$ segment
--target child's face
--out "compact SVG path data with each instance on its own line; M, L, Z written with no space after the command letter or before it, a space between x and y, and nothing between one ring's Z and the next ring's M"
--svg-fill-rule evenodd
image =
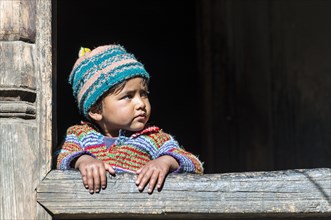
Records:
M151 107L149 102L147 89L143 79L139 77L128 80L123 89L119 92L112 93L106 96L102 101L102 113L100 113L101 119L98 123L103 129L106 136L117 136L119 129L123 129L131 131L137 131L142 130L149 119L151 111Z

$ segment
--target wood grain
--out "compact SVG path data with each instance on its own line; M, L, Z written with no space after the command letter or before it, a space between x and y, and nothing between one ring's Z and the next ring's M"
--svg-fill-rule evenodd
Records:
M35 118L36 110L35 105L27 102L8 102L0 101L0 117L9 117L9 118L13 117L17 117L31 119Z
M52 157L51 155L53 142L53 138L56 134L56 122L53 118L53 112L56 116L56 108L54 104L56 101L53 97L53 88L55 88L54 83L56 82L56 78L53 74L53 68L55 75L56 62L52 55L52 18L53 20L52 11L52 0L36 0L36 44L36 55L38 58L36 74L38 81L37 89L38 93L37 101L37 107L38 139L38 156L39 168L38 173L39 181L41 181L51 169L51 161ZM48 212L36 202L37 210L37 219L44 219L42 220L52 219Z
M37 203L35 190L37 186L50 169L52 140L52 80L52 40L51 36L52 30L52 7L51 0L0 0L0 141L0 219L52 219L46 210Z
M36 13L35 15L36 7L36 0L0 0L0 40L13 41L19 40L27 42L34 42L36 34Z
M128 174L117 175L116 177L108 177L108 187L99 193L91 195L82 185L80 173L76 171L65 171L55 170L51 171L37 188L37 201L48 210L55 218L79 218L130 217L149 217L168 218L172 217L191 218L198 217L208 218L235 217L288 216L331 216L331 169L323 169L299 170L291 170L267 172L258 172L198 175L186 174L170 174L161 192L156 191L151 195L145 192L140 193L134 183L135 176Z
M0 196L1 200L0 211L0 219L23 219L27 217L31 219L36 218L36 195L34 188L38 183L38 178L35 174L38 170L37 141L37 127L35 121L28 121L21 119L8 119L0 118L0 188Z
M25 88L33 90L37 89L36 88L36 76L35 78L36 67L35 60L36 62L35 51L35 45L19 41L12 42L0 41L0 75L1 73L0 82L0 87L4 87Z

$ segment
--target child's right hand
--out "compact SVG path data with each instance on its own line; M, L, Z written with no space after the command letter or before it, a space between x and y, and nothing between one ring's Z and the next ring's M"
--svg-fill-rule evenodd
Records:
M107 164L88 155L81 155L77 160L75 164L75 168L79 170L82 176L84 186L88 189L90 193L99 192L101 188L105 189L107 185L107 180L106 171L107 171L111 174L115 174L115 170L108 164Z

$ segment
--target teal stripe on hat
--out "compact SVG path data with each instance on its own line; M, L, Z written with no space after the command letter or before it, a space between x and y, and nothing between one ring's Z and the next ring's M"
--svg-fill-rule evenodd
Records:
M102 84L107 84L110 89L114 85L118 84L121 79L118 75L124 75L124 78L126 75L133 76L138 75L135 73L142 73L142 77L149 78L148 74L146 74L146 71L141 63L135 62L133 63L129 63L122 65L118 66L118 67L111 70L112 71L102 73L99 77L93 84L90 88L86 90L84 94L83 94L80 102L84 102L83 100L87 95L91 93L91 91L94 87L99 85ZM106 91L101 91L104 92Z
M133 77L139 77L139 76L144 78L149 79L149 75L144 68L137 66L139 67L128 67L119 72L117 72L115 77L110 77L106 78L110 75L104 75L102 74L94 84L83 95L79 104L82 111L83 115L87 116L88 114L88 110L97 102L99 98L115 85Z
M108 61L112 62L110 61L117 56L123 54L127 54L122 50L116 49L114 50L108 50L104 51L104 54L99 54L94 57L85 60L76 67L73 71L73 73L70 78L69 81L72 85L73 90L74 92L74 96L77 96L80 90L88 79L89 79L93 76L95 72L101 69L103 65L101 64L108 60Z

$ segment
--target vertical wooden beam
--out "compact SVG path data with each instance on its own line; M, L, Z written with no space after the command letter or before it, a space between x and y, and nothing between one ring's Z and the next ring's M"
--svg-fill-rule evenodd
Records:
M51 25L51 0L13 0L9 1L0 1L0 141L0 196L1 200L0 211L0 219L49 219L52 217L36 202L36 187L50 169L51 157L52 121L51 88L52 82Z
M0 219L22 219L27 217L32 219L36 218L36 205L34 187L38 182L38 177L34 174L38 171L37 162L38 142L36 116L36 84L35 45L25 42L19 40L28 36L26 32L19 30L31 30L35 33L35 23L27 24L21 21L27 17L20 17L20 12L26 10L20 1L0 1L0 36L1 38L0 45L0 137L1 141L0 146L0 193L1 198L0 215ZM30 34L31 38L27 41L35 41L34 34ZM36 13L34 10L29 10L30 14Z
M1 198L0 213L0 219L36 219L36 197L34 187L38 182L38 177L35 173L39 170L37 166L38 162L37 148L38 138L31 138L36 137L37 131L35 120L28 120L13 118L0 118L0 138L1 142L0 147L0 194Z
M36 13L36 31L37 29L36 38L36 57L38 57L38 67L37 74L39 82L37 89L39 95L37 99L37 123L39 138L39 149L38 153L39 171L39 181L41 181L51 169L52 134L52 108L53 104L52 99L52 84L53 80L52 71L52 7L51 0L36 0L37 4ZM50 216L42 206L38 205L37 208L37 219L50 219Z

